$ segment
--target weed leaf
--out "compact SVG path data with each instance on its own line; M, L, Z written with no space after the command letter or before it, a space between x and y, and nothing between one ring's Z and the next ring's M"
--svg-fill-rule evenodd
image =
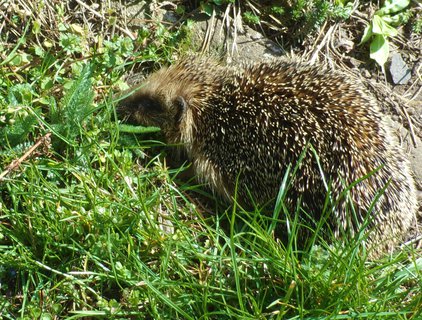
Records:
M411 0L386 0L383 7L377 11L376 12L375 14L380 16L398 12L404 9L409 5L410 1Z
M381 66L383 66L387 60L389 53L389 45L387 40L385 36L377 34L371 43L370 48L370 58L374 60Z
M360 44L366 43L370 39L373 34L372 26L372 22L371 24L368 24L365 28L364 33L360 42Z
M91 85L91 79L92 69L90 65L86 64L83 68L78 79L75 80L70 88L61 101L61 102L56 114L54 111L51 117L57 131L68 140L72 140L80 133L80 129L86 119L92 112L92 103L94 95Z

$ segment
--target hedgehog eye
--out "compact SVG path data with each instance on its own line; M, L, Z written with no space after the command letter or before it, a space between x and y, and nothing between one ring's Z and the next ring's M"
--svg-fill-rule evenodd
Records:
M176 111L175 117L176 121L180 121L187 108L187 104L185 99L181 96L178 96L175 101L175 105Z

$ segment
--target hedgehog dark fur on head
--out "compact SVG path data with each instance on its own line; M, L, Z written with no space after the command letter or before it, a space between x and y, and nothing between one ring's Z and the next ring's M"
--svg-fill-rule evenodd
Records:
M348 197L340 199L333 214L332 222L337 236L344 230L357 230L371 206L379 191L386 188L371 211L371 232L367 241L378 246L372 256L391 251L406 234L414 220L417 205L414 185L407 162L402 152L394 142L389 128L382 118L377 101L358 83L340 74L287 59L243 65L236 68L223 66L211 59L186 59L152 74L138 90L121 102L125 115L138 124L160 126L168 143L179 145L191 162L195 173L200 180L209 184L216 193L232 201L236 183L238 183L237 199L246 204L251 198L262 204L276 197L280 185L289 164L296 165L301 154L310 143L319 157L319 167L313 152L308 148L296 174L292 179L286 202L292 205L300 196L304 210L318 214L322 210L327 190L321 175L321 168L326 182L330 183L332 199L337 199L347 186L377 169L370 177L360 182L350 190ZM352 201L357 213L357 220L350 211L347 201Z

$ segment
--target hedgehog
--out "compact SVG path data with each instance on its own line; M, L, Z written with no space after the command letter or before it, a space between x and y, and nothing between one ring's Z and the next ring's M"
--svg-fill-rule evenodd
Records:
M237 201L245 206L274 202L285 174L292 166L298 170L289 176L290 182L285 202L292 211L299 200L303 211L318 219L328 195L334 207L329 218L335 235L355 234L365 221L369 221L367 245L375 248L371 255L375 257L391 252L403 239L414 222L417 206L415 186L408 164L403 152L393 138L392 131L380 111L380 104L358 81L325 67L308 65L304 62L289 58L227 66L211 58L195 58L189 57L150 75L142 85L120 101L120 114L131 123L160 127L166 142L177 147L178 153L191 162L192 168L199 181L207 184L218 195L229 201Z

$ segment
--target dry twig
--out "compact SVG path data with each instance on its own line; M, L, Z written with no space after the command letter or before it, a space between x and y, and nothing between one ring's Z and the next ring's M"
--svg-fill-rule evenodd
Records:
M42 145L48 145L49 141L50 141L51 133L48 133L42 137L38 139L38 141L25 152L24 155L19 158L14 160L1 174L0 172L0 182L4 180L4 179L9 173L13 171L24 161L31 156L38 147Z

